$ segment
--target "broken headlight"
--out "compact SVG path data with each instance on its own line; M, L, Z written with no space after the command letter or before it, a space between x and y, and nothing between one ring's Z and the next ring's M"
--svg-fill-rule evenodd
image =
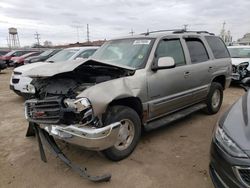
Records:
M87 98L84 98L72 99L67 98L63 100L64 104L67 108L71 108L77 110L75 111L79 113L88 108L91 107L91 103L90 102Z
M31 84L28 84L26 87L26 88L28 92L28 93L35 94L36 92L35 86Z

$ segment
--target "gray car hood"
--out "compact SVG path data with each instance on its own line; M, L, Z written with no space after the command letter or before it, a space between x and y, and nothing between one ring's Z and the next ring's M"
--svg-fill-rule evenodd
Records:
M241 149L248 151L250 150L250 92L248 92L235 103L227 113L223 123L223 128L230 137L239 145Z
M62 62L50 63L49 64L47 63L43 66L36 67L29 69L29 71L24 72L23 75L26 76L33 78L42 77L50 77L61 73L70 72L77 68L78 67L83 64L94 65L103 65L120 68L128 70L135 70L135 68L127 67L129 66L118 65L107 62L101 62L97 60L93 59L88 59L82 60L84 59L77 59L79 60L66 61Z

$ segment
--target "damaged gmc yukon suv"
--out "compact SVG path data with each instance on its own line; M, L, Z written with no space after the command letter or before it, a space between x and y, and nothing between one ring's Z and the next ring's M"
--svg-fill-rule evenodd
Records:
M25 113L28 120L53 137L92 150L102 151L107 158L116 161L126 158L134 149L138 143L142 130L151 130L167 124L204 108L208 114L217 113L222 103L223 97L223 90L230 85L231 61L226 46L220 38L208 32L186 31L180 31L154 32L107 41L90 59L77 62L57 65L53 64L31 70L26 75L34 79L28 88L31 93L35 93L33 99L25 101Z

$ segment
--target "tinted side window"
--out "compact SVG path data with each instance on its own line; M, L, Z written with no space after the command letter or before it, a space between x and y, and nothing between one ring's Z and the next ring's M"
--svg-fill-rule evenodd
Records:
M226 47L224 43L219 37L211 36L207 36L205 37L213 53L215 58L217 59L222 58L226 58L230 57L230 56Z
M186 43L190 54L191 62L194 63L199 63L209 60L208 54L201 40L197 39L186 39Z
M156 51L156 58L159 59L161 57L171 57L175 60L176 66L184 65L186 64L184 54L180 40L176 39L172 40L164 40L160 41L160 42Z

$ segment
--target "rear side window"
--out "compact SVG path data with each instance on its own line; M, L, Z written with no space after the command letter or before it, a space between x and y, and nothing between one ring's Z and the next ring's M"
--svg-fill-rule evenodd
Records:
M200 39L192 38L188 38L187 40L186 38L186 43L190 54L191 62L195 64L195 63L199 63L204 62L208 60L209 60L208 54L206 50L204 45Z
M156 51L156 58L159 59L161 57L172 57L175 61L176 66L186 65L184 54L182 47L182 46L179 39L172 39L170 40L164 40L160 41L159 45Z
M205 37L213 53L215 58L217 59L224 58L229 58L230 56L228 51L224 43L221 39L221 38L213 36L207 36Z

